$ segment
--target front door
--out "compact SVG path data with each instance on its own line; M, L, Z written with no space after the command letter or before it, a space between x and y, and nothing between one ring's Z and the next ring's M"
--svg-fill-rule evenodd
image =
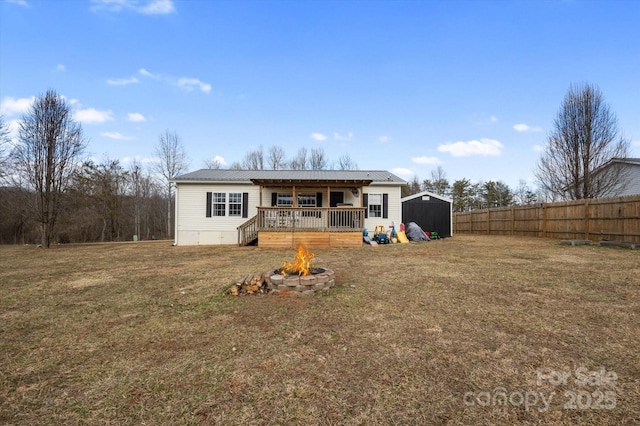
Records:
M330 191L330 207L337 207L338 204L343 203L344 203L344 192L341 191L339 192Z

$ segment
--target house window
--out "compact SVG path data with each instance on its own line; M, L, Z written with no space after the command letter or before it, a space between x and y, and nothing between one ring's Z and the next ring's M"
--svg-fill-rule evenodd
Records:
M238 216L238 217L242 215L242 193L229 193L229 216Z
M316 196L315 194L311 195L305 194L299 194L297 197L297 205L300 207L316 207Z
M382 194L368 194L368 213L369 217L382 217L382 205L383 199Z
M292 206L292 202L293 198L291 194L278 193L277 196L277 206L280 207L288 207Z
M226 204L226 193L221 193L213 192L213 216L225 216Z

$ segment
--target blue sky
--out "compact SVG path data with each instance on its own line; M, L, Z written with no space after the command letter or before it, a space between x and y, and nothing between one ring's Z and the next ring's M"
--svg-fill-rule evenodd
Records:
M501 180L515 187L520 179L533 180L533 170L564 95L572 83L590 82L597 85L618 117L620 129L632 142L632 154L640 158L640 1L600 1L328 1L80 0L0 0L0 109L13 128L32 98L51 88L67 98L83 127L92 158L150 161L160 133L168 129L180 135L190 158L190 171L203 167L203 160L218 157L228 164L240 160L250 149L279 145L292 158L301 147L323 149L331 161L347 153L362 169L387 169L406 179L430 177L430 171L441 165L450 181L466 177L472 181Z

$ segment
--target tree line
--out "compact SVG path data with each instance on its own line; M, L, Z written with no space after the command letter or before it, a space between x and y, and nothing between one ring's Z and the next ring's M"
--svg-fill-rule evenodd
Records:
M12 140L3 117L0 114L0 244L24 244L37 243L47 248L56 243L119 241L138 239L167 239L173 236L174 187L171 182L172 178L187 171L189 161L181 137L174 131L166 131L161 134L154 149L154 162L145 164L135 161L125 166L119 160L107 157L100 161L88 160L85 154L87 143L80 124L73 120L71 108L65 99L52 89L36 98L21 120L16 138ZM263 170L267 169L318 170L331 168L354 171L359 166L346 154L332 164L321 148L301 148L289 159L281 147L273 146L265 152L261 146L247 152L243 159L230 165L230 169ZM218 160L205 161L204 167L215 169L223 166Z
M187 171L189 161L182 141L176 132L166 131L160 135L154 150L155 161L147 166L135 161L127 167L114 159L106 158L99 162L87 160L85 154L87 143L79 123L74 122L69 103L52 89L38 96L20 121L17 137L12 141L6 124L0 114L0 243L39 243L46 248L55 243L132 240L135 236L140 239L171 238L173 234L174 189L171 183L172 178ZM551 132L534 172L539 188L536 192L523 180L513 189L501 181L473 182L464 178L449 182L441 166L432 171L430 179L420 181L416 175L403 190L403 196L426 191L452 198L455 211L528 204L559 199L595 198L613 194L626 183L625 169L606 167L612 158L629 158L630 140L621 135L615 117L597 86L585 83L570 86L558 112ZM230 169L259 170L355 170L359 167L347 154L332 163L321 148L301 148L289 159L281 147L273 146L265 150L261 146L247 152L241 161L232 162ZM204 163L206 168L219 169L225 165L215 159Z
M526 205L538 202L539 196L524 180L520 180L519 185L513 189L501 181L472 182L471 180L464 178L456 180L450 183L442 167L439 166L431 172L431 178L421 181L416 175L403 190L402 196L407 196L426 191L452 199L453 211L466 211L478 209L519 205Z
M169 179L178 174L185 172L188 164L186 153L178 134L168 131L162 134L155 149L155 162L146 167L136 160L126 167L118 160L109 158L96 162L85 157L87 143L80 124L74 121L70 107L65 98L50 90L36 98L20 122L16 139L11 140L4 118L0 117L0 243L39 243L45 248L57 243L171 238L172 232L173 189Z

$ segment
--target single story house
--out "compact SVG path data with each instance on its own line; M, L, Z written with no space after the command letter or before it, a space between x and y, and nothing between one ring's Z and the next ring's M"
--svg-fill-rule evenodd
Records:
M175 245L251 244L256 242L261 247L295 247L300 243L313 247L361 247L364 228L373 230L378 224L388 228L393 222L397 226L401 221L401 188L407 182L393 174L384 170L354 171L320 170L225 170L204 169L175 177L172 181L176 186L175 207Z
M402 221L405 225L410 222L415 222L425 231L431 232L436 231L440 237L449 237L453 235L453 200L449 198L426 191L408 196L401 199L402 211Z

